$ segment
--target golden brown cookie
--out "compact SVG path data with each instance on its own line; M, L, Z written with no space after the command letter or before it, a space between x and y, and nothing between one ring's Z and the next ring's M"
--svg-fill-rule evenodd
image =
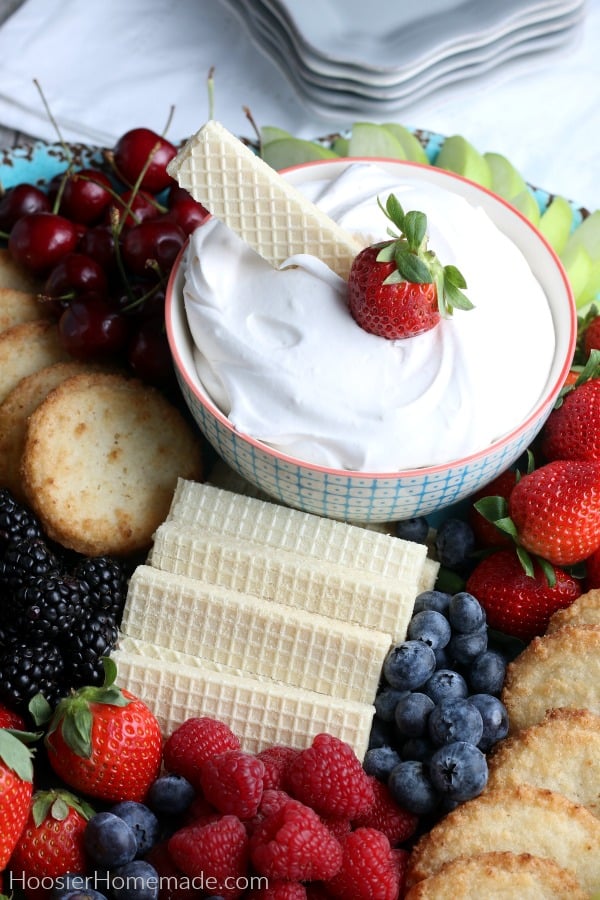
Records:
M550 709L564 707L587 709L600 715L600 625L580 625L576 626L566 626L556 631L534 639L507 668L505 684L501 698L507 708L511 733L541 721Z
M584 806L600 818L600 716L583 709L560 708L549 711L543 720L498 743L488 760L489 776L487 790L525 783L561 793L574 802Z
M199 436L178 411L160 392L134 379L111 373L75 375L55 388L30 416L22 463L22 475L26 497L51 538L81 553L91 555L112 554L122 556L149 548L154 530L166 517L178 478L199 479L202 474L202 446Z
M76 374L92 370L86 363L74 361L68 362L60 362L43 368L21 379L0 404L0 486L7 487L18 500L22 502L26 499L23 489L20 468L25 441L28 418L54 388L63 381Z
M72 359L60 343L56 322L49 320L37 320L15 325L0 334L0 404L21 379L40 369L55 363Z
M563 609L557 610L551 617L547 628L546 633L553 632L566 625L595 624L600 625L600 589L593 589L584 594L580 595L571 605Z
M460 856L471 856L492 851L506 851L518 854L526 853L555 861L561 867L572 873L584 890L591 892L600 886L600 821L585 808L574 803L561 794L527 785L485 791L480 796L461 805L441 820L419 840L409 859L406 883L410 886L439 872L443 865Z
M0 287L0 333L15 325L30 321L49 318L50 314L48 308L38 301L35 293L7 287Z
M573 873L562 868L555 861L526 854L497 851L466 857L460 857L443 865L439 872L414 885L405 895L405 900L586 900L590 894L582 888Z
M10 252L7 248L0 248L0 288L11 288L36 293L40 286L40 279L36 278L33 274L18 264L14 261Z

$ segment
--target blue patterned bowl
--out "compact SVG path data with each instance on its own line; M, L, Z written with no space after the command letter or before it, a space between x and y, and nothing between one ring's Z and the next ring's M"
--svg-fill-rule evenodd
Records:
M379 165L390 167L397 173L398 167L412 166L412 178L418 170L423 178L460 194L472 203L482 206L498 227L519 246L546 293L554 321L556 334L556 350L545 393L527 419L512 431L478 453L441 465L384 473L365 473L321 467L283 454L236 430L208 397L197 376L192 355L192 341L184 312L182 253L172 272L167 293L166 310L167 333L182 393L199 428L220 456L245 479L284 504L327 517L362 523L389 522L435 513L464 499L486 484L516 461L532 442L550 412L568 372L573 357L577 331L576 309L568 279L555 253L535 228L511 206L488 191L460 177L436 168L396 161L378 160ZM293 183L336 175L355 160L341 159L314 162L288 170L285 175Z

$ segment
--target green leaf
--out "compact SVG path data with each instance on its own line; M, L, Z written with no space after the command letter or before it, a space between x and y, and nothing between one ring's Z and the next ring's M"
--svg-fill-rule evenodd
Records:
M6 767L15 773L22 781L33 782L33 751L29 749L17 735L12 733L6 729L0 729L0 759Z
M446 282L451 284L458 288L465 289L467 286L466 280L458 268L452 265L446 265L443 270Z
M89 759L92 754L91 731L92 733L93 716L88 704L84 703L67 710L62 721L61 733L66 743L73 752L80 757Z
M541 557L536 557L536 560L540 567L548 584L551 588L555 587L556 583L556 576L554 568L548 561Z
M402 231L404 231L404 226L405 214L402 206L394 194L390 194L387 199L384 211L390 220Z
M394 260L395 252L395 247L394 242L388 242L380 249L375 259L379 262L391 262Z
M404 232L410 248L415 251L419 249L425 237L427 229L427 218L425 214L421 212L413 210L408 212L404 217Z
M33 696L28 705L28 709L36 725L45 725L51 720L53 709L46 699L41 693L38 693Z
M399 249L395 255L395 259L398 270L405 280L411 283L418 284L422 283L425 284L432 282L432 275L426 263L415 254L405 249Z
M474 308L473 304L469 299L459 288L452 284L444 281L444 298L446 306L449 307L449 312L453 309L460 309L466 311Z
M474 508L488 521L494 523L498 520L505 518L508 514L508 504L504 497L497 495L491 495L478 500L473 504Z
M43 823L48 816L54 800L54 793L50 791L39 791L34 796L32 806L32 814L35 825L38 827Z
M529 553L521 546L517 546L516 551L518 557L525 572L529 577L534 578L534 571L533 562L531 557Z

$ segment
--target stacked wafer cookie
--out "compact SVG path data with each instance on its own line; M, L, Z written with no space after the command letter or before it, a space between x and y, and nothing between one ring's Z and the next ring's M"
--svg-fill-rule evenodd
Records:
M158 528L147 564L138 566L132 577L122 623L122 638L115 656L122 685L143 696L156 713L166 734L191 714L208 714L228 722L251 752L276 742L304 746L320 731L331 731L353 746L360 758L366 750L382 663L392 641L404 638L417 592L434 584L435 568L427 564L426 548L382 533L320 517L210 485L180 479L166 521Z

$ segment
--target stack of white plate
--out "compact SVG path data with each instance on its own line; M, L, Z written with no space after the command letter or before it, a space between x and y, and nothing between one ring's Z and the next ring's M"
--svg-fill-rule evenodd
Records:
M449 85L486 74L520 60L538 58L571 42L584 16L585 0L412 0L374 2L367 0L222 0L242 21L259 48L276 63L304 100L320 114L358 113L373 114L395 110Z

